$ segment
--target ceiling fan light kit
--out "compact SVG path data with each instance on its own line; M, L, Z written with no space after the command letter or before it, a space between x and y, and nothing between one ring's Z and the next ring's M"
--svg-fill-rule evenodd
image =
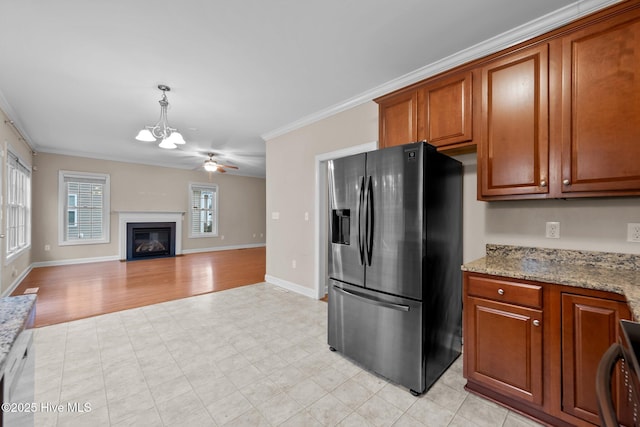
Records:
M171 90L169 86L158 84L158 89L162 91L162 97L159 101L161 108L160 117L157 123L153 126L145 126L145 128L139 131L136 137L136 140L144 142L155 142L160 139L159 147L166 149L175 149L178 145L185 144L185 140L176 128L169 127L167 116L167 108L169 104L166 93Z
M214 172L218 170L218 166L216 162L210 159L204 161L204 169L208 172Z
M213 153L208 153L209 158L204 161L204 167L205 171L210 172L215 172L226 173L226 168L235 169L237 170L239 168L237 166L222 164L213 159L214 155Z

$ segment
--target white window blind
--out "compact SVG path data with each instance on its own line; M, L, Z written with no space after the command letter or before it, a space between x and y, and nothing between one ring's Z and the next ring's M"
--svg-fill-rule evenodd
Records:
M218 236L218 190L216 185L190 184L191 202L191 222L190 233L191 237Z
M31 228L31 173L30 168L24 165L14 153L8 150L7 161L7 192L6 213L7 221L6 225L7 257L11 256L30 246Z
M109 238L109 175L99 174L90 174L61 171L60 181L61 223L62 235L61 244L99 243L107 242Z

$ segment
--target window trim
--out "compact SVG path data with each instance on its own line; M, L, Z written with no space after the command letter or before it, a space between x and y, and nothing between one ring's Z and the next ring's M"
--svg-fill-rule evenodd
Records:
M219 200L220 192L218 184L191 182L189 184L189 221L188 225L189 233L189 238L204 238L219 237ZM215 231L208 232L194 233L193 228L194 202L193 193L195 188L209 189L215 193L215 205L213 209L214 214L213 227Z
M7 153L5 161L5 171L4 180L6 203L4 203L4 215L6 219L4 232L6 236L5 251L5 263L7 264L27 251L31 249L32 225L32 167L28 165L12 146L8 143L7 148ZM15 158L16 162L21 166L28 171L28 186L26 189L26 208L25 225L25 245L19 246L14 250L10 251L8 246L10 242L9 234L10 218L9 211L10 207L9 202L9 196L12 190L9 186L9 161L11 157Z
M61 246L71 246L93 244L101 244L110 243L110 174L71 171L67 170L59 170L58 189L58 244ZM66 213L67 209L67 194L65 186L65 178L92 179L104 181L103 194L103 206L102 225L103 237L99 239L65 240L65 221L67 221Z

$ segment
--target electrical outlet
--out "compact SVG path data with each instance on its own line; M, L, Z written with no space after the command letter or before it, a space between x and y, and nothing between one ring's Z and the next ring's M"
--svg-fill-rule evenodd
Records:
M640 223L628 223L627 226L627 241L630 242L636 242L640 243Z
M550 238L559 239L560 237L560 223L558 222L546 222L546 235L545 233L546 238Z
M292 269L296 269L297 268L297 264L296 260L292 260Z

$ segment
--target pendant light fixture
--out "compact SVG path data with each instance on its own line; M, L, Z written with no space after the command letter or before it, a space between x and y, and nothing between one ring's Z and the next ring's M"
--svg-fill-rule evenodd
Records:
M161 109L159 121L153 126L145 126L145 128L139 131L136 137L136 140L146 142L155 142L160 139L159 147L167 149L175 149L178 145L185 144L185 140L176 128L171 128L168 123L167 116L167 108L169 103L165 93L171 90L169 86L160 84L158 87L162 92L162 97L159 102Z

